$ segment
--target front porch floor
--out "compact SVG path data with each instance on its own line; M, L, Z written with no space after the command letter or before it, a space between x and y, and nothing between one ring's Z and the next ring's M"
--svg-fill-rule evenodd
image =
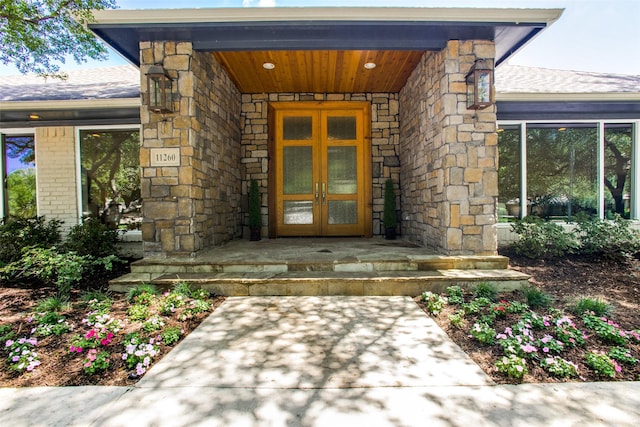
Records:
M508 269L508 258L500 256L451 256L439 255L404 240L391 241L380 238L278 238L252 242L245 240L232 241L220 247L211 248L191 258L148 258L132 263L132 273L111 281L110 288L115 291L125 291L130 287L142 283L151 283L167 289L178 281L186 281L220 295L237 296L260 295L404 295L415 296L426 290L441 291L451 284L470 285L483 281L495 282L500 289L514 289L526 283L529 276Z

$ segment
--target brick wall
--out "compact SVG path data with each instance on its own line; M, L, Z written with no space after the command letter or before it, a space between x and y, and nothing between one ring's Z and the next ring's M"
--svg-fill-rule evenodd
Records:
M262 190L263 236L267 236L268 212L268 131L268 102L307 101L370 101L372 121L371 125L372 183L372 222L373 234L382 234L381 221L383 206L384 181L390 176L398 186L400 174L399 147L399 107L398 94L381 93L333 94L305 93L276 93L272 94L243 94L241 119L242 135L242 150L241 154L244 171L243 195L246 199L249 180L257 179Z
M494 43L486 41L449 41L445 49L438 52L427 52L408 80L400 95L400 149L403 234L412 241L447 254L495 254L497 249L496 224L497 174L497 143L495 107L477 111L467 109L465 76L476 58L493 59L495 54Z
M152 64L162 64L174 80L174 92L173 113L161 114L150 113L143 104L141 111L141 121L143 128L141 155L142 176L141 181L144 220L142 228L145 258L156 255L192 255L205 248L230 240L241 232L240 223L241 166L240 155L240 94L224 70L211 54L194 51L190 42L141 42L141 86L143 101L147 98L145 73ZM150 160L151 149L165 147L180 147L180 167L152 167Z
M35 130L35 153L37 172L37 191L38 215L44 216L48 219L57 219L64 222L60 230L64 233L79 222L78 211L75 132L74 127L42 127Z

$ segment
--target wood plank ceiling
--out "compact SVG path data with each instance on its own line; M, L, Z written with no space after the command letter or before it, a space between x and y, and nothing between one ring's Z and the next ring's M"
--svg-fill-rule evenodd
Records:
M307 50L305 51L229 51L213 53L228 72L240 91L244 93L279 93L283 92L344 93L382 92L393 93L399 92L425 52L419 51L351 51ZM364 63L373 62L377 66L373 69L364 69ZM276 68L269 70L263 68L265 62L273 63Z

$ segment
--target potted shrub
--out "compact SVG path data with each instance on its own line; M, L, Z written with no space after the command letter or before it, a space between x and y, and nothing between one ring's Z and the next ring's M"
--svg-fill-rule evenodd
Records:
M259 241L261 238L261 228L262 224L261 211L261 198L257 180L251 180L248 195L248 213L249 215L248 222L250 233L250 241Z
M396 197L392 179L388 178L385 183L384 202L383 222L385 230L385 238L389 240L394 240L396 237L397 217L396 208Z

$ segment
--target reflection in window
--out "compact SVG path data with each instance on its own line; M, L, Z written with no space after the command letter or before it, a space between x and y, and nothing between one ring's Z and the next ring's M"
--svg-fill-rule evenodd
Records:
M98 131L81 131L80 138L81 171L82 187L82 202L83 216L98 216L105 222L122 229L138 229L142 221L141 207L139 149L139 132L135 130L100 130Z
M35 148L35 141L33 135L25 135L23 136L6 136L4 139L4 145L3 160L6 167L6 180L5 205L8 210L4 215L15 218L28 218L37 216Z
M527 180L528 200L530 204L530 214L552 219L569 219L580 212L590 215L598 215L598 183L597 176L598 130L593 124L588 127L527 127Z
M501 126L499 133L499 156L498 183L499 187L498 208L499 219L501 222L512 221L521 218L521 205L520 201L521 193L521 129L519 125L513 126Z
M631 195L631 168L632 146L632 126L628 124L622 124L620 125L606 125L604 138L605 150L605 158L604 162L605 166L604 174L605 196L605 218L611 218L615 213L625 218L630 218Z

